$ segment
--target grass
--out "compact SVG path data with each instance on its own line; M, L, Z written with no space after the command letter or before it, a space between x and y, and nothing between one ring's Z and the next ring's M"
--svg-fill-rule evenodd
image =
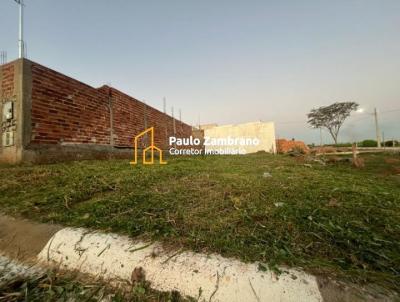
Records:
M179 302L192 301L181 297L178 292L168 292L162 293L150 289L148 284L137 284L130 287L126 286L118 289L112 288L99 281L85 280L80 276L65 273L58 271L50 271L34 276L16 276L5 282L0 284L0 301L5 301L9 302L18 301L29 301L33 302L52 301L80 301L93 302L98 301L121 302L125 301L136 302Z
M13 216L20 216L40 221L93 228L174 243L180 247L206 252L214 252L248 261L259 261L266 264L260 268L275 268L279 265L304 268L313 273L328 274L360 283L372 282L400 291L400 175L400 154L371 154L363 156L366 168L356 169L345 163L324 166L312 161L312 167L305 165L302 159L264 154L256 154L243 156L189 157L170 158L167 165L142 166L130 166L127 160L87 161L48 165L26 166L3 166L0 170L0 211ZM264 177L264 172L269 172L272 177Z

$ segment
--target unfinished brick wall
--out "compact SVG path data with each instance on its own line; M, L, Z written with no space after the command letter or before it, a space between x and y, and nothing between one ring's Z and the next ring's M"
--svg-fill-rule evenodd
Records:
M298 141L282 139L277 139L276 142L277 152L280 153L286 153L290 151L300 150L301 151L305 153L309 153L309 149L307 145L302 141Z
M31 111L32 129L31 143L37 144L44 143L48 144L67 143L85 143L110 144L110 119L107 96L98 90L57 72L35 63L32 63L32 107Z
M168 148L167 137L174 135L173 126L174 121L172 117L127 95L116 89L104 86L97 89L38 64L32 62L32 121L31 144L50 144L69 143L84 144L113 145L117 147L131 147L134 137L146 128L155 127L155 142L157 146L164 149ZM186 137L191 135L191 126L190 126L175 119L176 137Z
M1 68L0 73L2 74L1 81L1 99L13 97L14 93L14 77L15 67L13 63L7 63L9 64L2 65Z
M153 127L155 128L155 144L162 149L168 148L168 137L174 135L174 120L171 116L167 115L160 111L137 100L132 97L113 88L109 88L110 94L112 101L113 122L114 142L115 146L131 146L133 136L141 132L146 128ZM187 137L191 135L191 128L190 126L175 119L175 135L178 137ZM106 86L100 89L104 89L108 86Z
M18 96L18 67L15 61L7 64L0 66L0 142L0 161L13 163L17 161L19 149L20 140L18 138L18 132L21 128L22 117L18 113L21 102Z

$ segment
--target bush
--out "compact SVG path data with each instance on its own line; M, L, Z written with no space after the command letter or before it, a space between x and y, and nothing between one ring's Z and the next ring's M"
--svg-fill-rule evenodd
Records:
M352 143L348 142L346 143L330 144L324 144L324 147L342 148L343 147L351 147L352 145Z
M337 147L339 148L340 147L351 147L352 145L352 143L339 143L335 145L332 146Z
M385 141L384 144L384 146L389 147L400 146L399 141L395 140L388 140L390 141Z
M364 140L358 145L361 147L377 147L377 141L373 140Z

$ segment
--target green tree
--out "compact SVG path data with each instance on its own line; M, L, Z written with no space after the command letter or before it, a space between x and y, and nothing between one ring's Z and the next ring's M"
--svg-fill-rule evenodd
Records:
M357 109L359 105L354 102L337 102L333 104L328 106L323 106L316 109L312 109L307 115L308 119L308 123L314 128L326 128L331 135L336 145L337 142L339 131L345 120L349 116L351 112Z

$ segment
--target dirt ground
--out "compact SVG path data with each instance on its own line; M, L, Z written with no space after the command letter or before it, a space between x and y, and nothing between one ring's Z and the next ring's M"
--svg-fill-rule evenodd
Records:
M31 222L27 220L17 219L0 215L0 252L14 259L17 259L23 261L28 261L36 258L37 254L41 251L48 241L56 232L62 228L61 226L55 225L42 224Z

